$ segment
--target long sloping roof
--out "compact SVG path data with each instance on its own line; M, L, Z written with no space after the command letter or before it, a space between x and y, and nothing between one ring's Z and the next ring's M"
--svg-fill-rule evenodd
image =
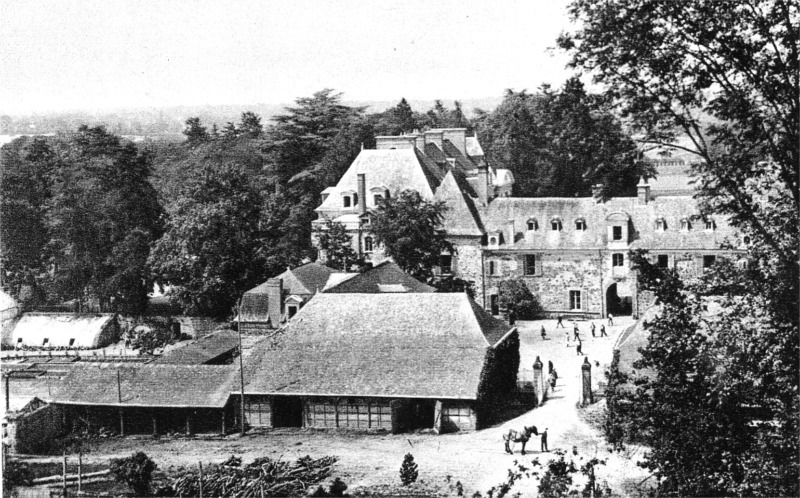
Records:
M404 292L421 293L434 293L436 289L417 280L407 274L395 263L391 261L386 261L360 274L356 275L335 285L331 285L324 290L325 293L353 293L372 294L386 292L379 286L386 285L401 285Z
M238 347L238 334L231 330L225 329L208 335L177 348L170 350L152 363L159 364L173 364L196 365L204 364L220 356L228 353L232 350Z
M311 295L325 287L331 275L335 273L335 270L316 262L311 262L293 269L288 269L276 277L282 281L284 293L299 295ZM243 294L240 311L240 320L250 322L266 322L269 315L267 291L269 283L265 282Z
M111 325L115 318L115 314L25 313L14 328L12 340L15 344L20 338L24 344L43 345L44 338L48 339L48 344L52 346L69 346L71 339L76 339L72 346L96 347L100 335L107 326Z
M456 235L479 236L483 234L479 215L473 199L464 192L469 188L464 180L460 186L454 173L449 171L436 193L435 200L445 202L448 209L444 215L444 225L448 235Z
M607 217L616 214L630 218L633 228L630 248L644 248L652 250L718 250L725 241L735 242L736 233L723 218L714 218L715 227L713 231L705 230L702 220L690 221L691 230L685 231L680 229L682 219L700 215L695 200L686 196L664 196L652 200L646 204L639 203L638 198L614 198L606 202L598 202L591 198L496 198L482 212L486 231L502 231L507 239L510 219L515 221L516 242L500 248L520 250L546 250L599 249L607 247L608 240ZM527 221L532 218L538 221L538 230L532 233L532 237L525 238ZM559 232L551 230L550 223L555 218L561 219L563 230ZM579 218L586 221L586 231L577 231L575 223ZM656 221L662 217L666 223L666 230L658 230Z
M238 388L239 384L236 379L236 369L230 366L196 365L139 364L134 365L104 364L100 365L77 365L65 376L57 390L53 391L53 402L65 404L163 407L196 407L221 408L227 403L230 393ZM117 372L119 372L120 390L117 389ZM121 392L122 402L118 401Z
M305 306L273 340L259 342L248 357L245 368L246 382L245 391L249 393L273 394L456 398L475 399L485 356L491 341L509 331L510 327L490 317L479 316L467 294L411 294L319 294Z

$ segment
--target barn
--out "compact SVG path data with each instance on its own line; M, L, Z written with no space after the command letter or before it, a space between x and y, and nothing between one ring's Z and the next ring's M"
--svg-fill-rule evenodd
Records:
M338 428L400 432L422 429L444 432L482 428L486 420L482 413L482 387L515 384L519 355L516 329L490 316L465 294L425 293L343 294L317 294L282 330L268 340L259 342L245 358L245 421L252 428L291 427ZM499 381L512 375L512 383Z
M14 328L12 334L12 344L16 347L22 346L40 348L82 348L89 349L106 347L119 339L119 328L116 315L112 314L78 314L44 313L24 313Z

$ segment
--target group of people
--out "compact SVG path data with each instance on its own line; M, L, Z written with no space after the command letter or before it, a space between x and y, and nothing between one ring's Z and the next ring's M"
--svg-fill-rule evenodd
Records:
M573 340L576 344L576 355L582 355L582 342L577 322L573 320ZM593 320L590 324L590 329L593 339L598 337L596 333L597 329L595 322ZM608 337L605 324L600 324L599 337ZM560 327L566 329L563 323L563 316L558 314L556 328ZM544 325L542 325L540 332L542 340L546 340L547 336ZM608 314L608 325L613 327L613 314ZM567 347L569 347L570 339L570 335L568 331L565 331Z

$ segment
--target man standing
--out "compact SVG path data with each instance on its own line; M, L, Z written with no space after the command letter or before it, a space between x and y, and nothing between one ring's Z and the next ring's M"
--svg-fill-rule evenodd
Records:
M613 326L614 325L613 320L613 314L609 313L608 316L608 324L609 326Z
M578 325L576 322L573 322L573 326L574 340L576 341L580 341Z
M600 337L607 337L605 326L601 324L600 333L601 333Z
M545 429L541 434L541 451L544 452L549 452L547 442L547 428L545 428Z
M593 339L594 338L596 337L595 333L596 327L595 323L593 322L591 322L590 328Z
M541 336L543 341L546 340L546 335L545 328L542 324L541 329Z
M578 355L582 355L582 344L580 340L578 340L576 348L576 354Z

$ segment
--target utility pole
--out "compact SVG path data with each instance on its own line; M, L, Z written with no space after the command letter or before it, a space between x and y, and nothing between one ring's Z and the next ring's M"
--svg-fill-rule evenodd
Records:
M244 381L243 358L242 336L241 325L242 300L240 297L237 312L237 327L239 347L241 392L240 397L240 435L245 436L245 386Z

